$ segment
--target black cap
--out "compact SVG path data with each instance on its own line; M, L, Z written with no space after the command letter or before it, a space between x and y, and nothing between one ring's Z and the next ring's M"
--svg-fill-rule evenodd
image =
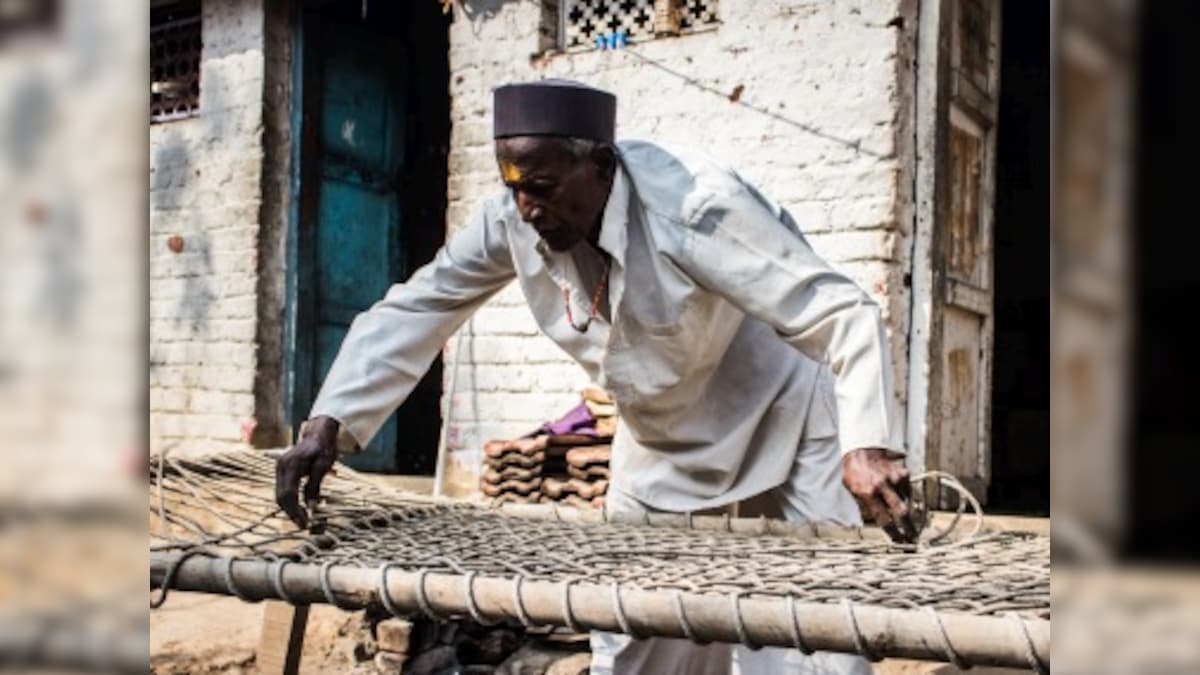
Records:
M590 87L579 82L557 79L549 79L534 82L505 85L494 90L494 138L535 135L573 137L613 142L615 134L616 97L611 93Z

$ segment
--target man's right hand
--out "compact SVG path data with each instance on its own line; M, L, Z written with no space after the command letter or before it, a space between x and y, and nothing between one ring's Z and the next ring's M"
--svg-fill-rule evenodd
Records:
M842 457L843 473L843 483L853 496L871 513L875 523L879 526L895 541L901 543L912 543L916 541L919 533L906 502L911 498L911 486L907 469L892 462L883 448L861 448L847 453Z
M307 423L299 441L276 461L276 502L299 527L307 528L310 513L314 512L320 497L320 484L324 477L332 468L338 457L336 441L339 425L337 421L328 417L315 417ZM299 504L300 481L305 476L307 480L304 489L304 505Z

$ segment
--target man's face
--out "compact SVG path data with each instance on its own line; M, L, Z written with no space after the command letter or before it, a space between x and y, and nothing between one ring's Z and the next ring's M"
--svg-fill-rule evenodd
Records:
M611 185L612 165L601 158L590 157L579 159L573 156L559 138L528 136L496 140L496 149L502 180L513 192L521 217L533 227L552 250L565 252L584 240L596 241L601 217Z

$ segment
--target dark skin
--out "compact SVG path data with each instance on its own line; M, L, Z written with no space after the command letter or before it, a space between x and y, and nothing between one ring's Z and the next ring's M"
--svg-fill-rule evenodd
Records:
M499 140L496 144L497 158L505 185L511 190L523 220L534 228L551 249L560 252L569 250L584 240L596 247L603 213L616 169L618 159L610 146L599 147L590 157L580 159L568 152L560 141L543 137L517 137Z
M551 249L564 252L585 241L596 247L602 216L618 163L614 150L609 146L601 146L589 157L577 158L557 139L541 137L518 137L496 141L497 158L504 184L512 191L519 213ZM843 484L870 515L895 541L912 542L918 534L906 504L911 494L907 469L896 464L883 448L859 448L843 455ZM336 462L337 420L321 416L311 419L299 441L278 460L276 472L276 501L296 524L305 528L319 500L320 484ZM300 484L304 478L304 507L299 502Z

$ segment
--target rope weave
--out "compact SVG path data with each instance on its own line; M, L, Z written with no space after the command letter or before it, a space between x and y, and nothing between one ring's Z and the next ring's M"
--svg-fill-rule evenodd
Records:
M418 609L433 621L447 619L431 605L425 581L429 574L461 575L464 612L483 625L498 609L481 607L474 587L479 576L511 580L513 614L522 625L534 627L521 589L526 581L561 583L561 625L583 632L572 602L572 585L583 582L610 586L612 611L622 632L639 639L623 595L633 590L665 592L662 601L672 603L680 634L699 644L706 644L686 615L682 593L726 596L739 641L758 649L742 606L745 598L786 598L786 629L796 650L813 652L805 637L810 630L797 603L833 604L845 608L845 631L859 654L875 662L885 656L860 627L855 607L920 608L929 614L946 660L961 668L971 667L953 644L940 615L944 612L1014 618L1031 670L1045 671L1024 620L1049 618L1049 539L1016 532L982 532L980 519L965 537L950 527L924 532L916 545L897 545L876 532L811 523L801 528L763 519L739 519L737 528L728 512L702 530L700 517L681 513L682 528L626 522L575 523L556 507L550 520L532 520L465 503L392 492L342 465L322 483L324 503L313 519L319 533L298 530L273 503L274 461L256 452L235 452L190 462L167 458L151 464L151 551L182 554L165 574L163 588L151 607L161 606L183 560L198 553L231 559L222 570L227 593L248 600L233 576L233 560L269 560L271 583L280 598L291 601L283 580L285 566L293 562L319 565L320 592L327 603L341 607L328 578L334 565L378 570L378 602L391 614L402 614L388 591L388 571L416 573L414 592ZM931 472L916 479L937 481L941 487L959 491L952 476ZM979 514L978 504L963 489L956 524L968 504ZM757 523L760 534L743 534L746 521Z

